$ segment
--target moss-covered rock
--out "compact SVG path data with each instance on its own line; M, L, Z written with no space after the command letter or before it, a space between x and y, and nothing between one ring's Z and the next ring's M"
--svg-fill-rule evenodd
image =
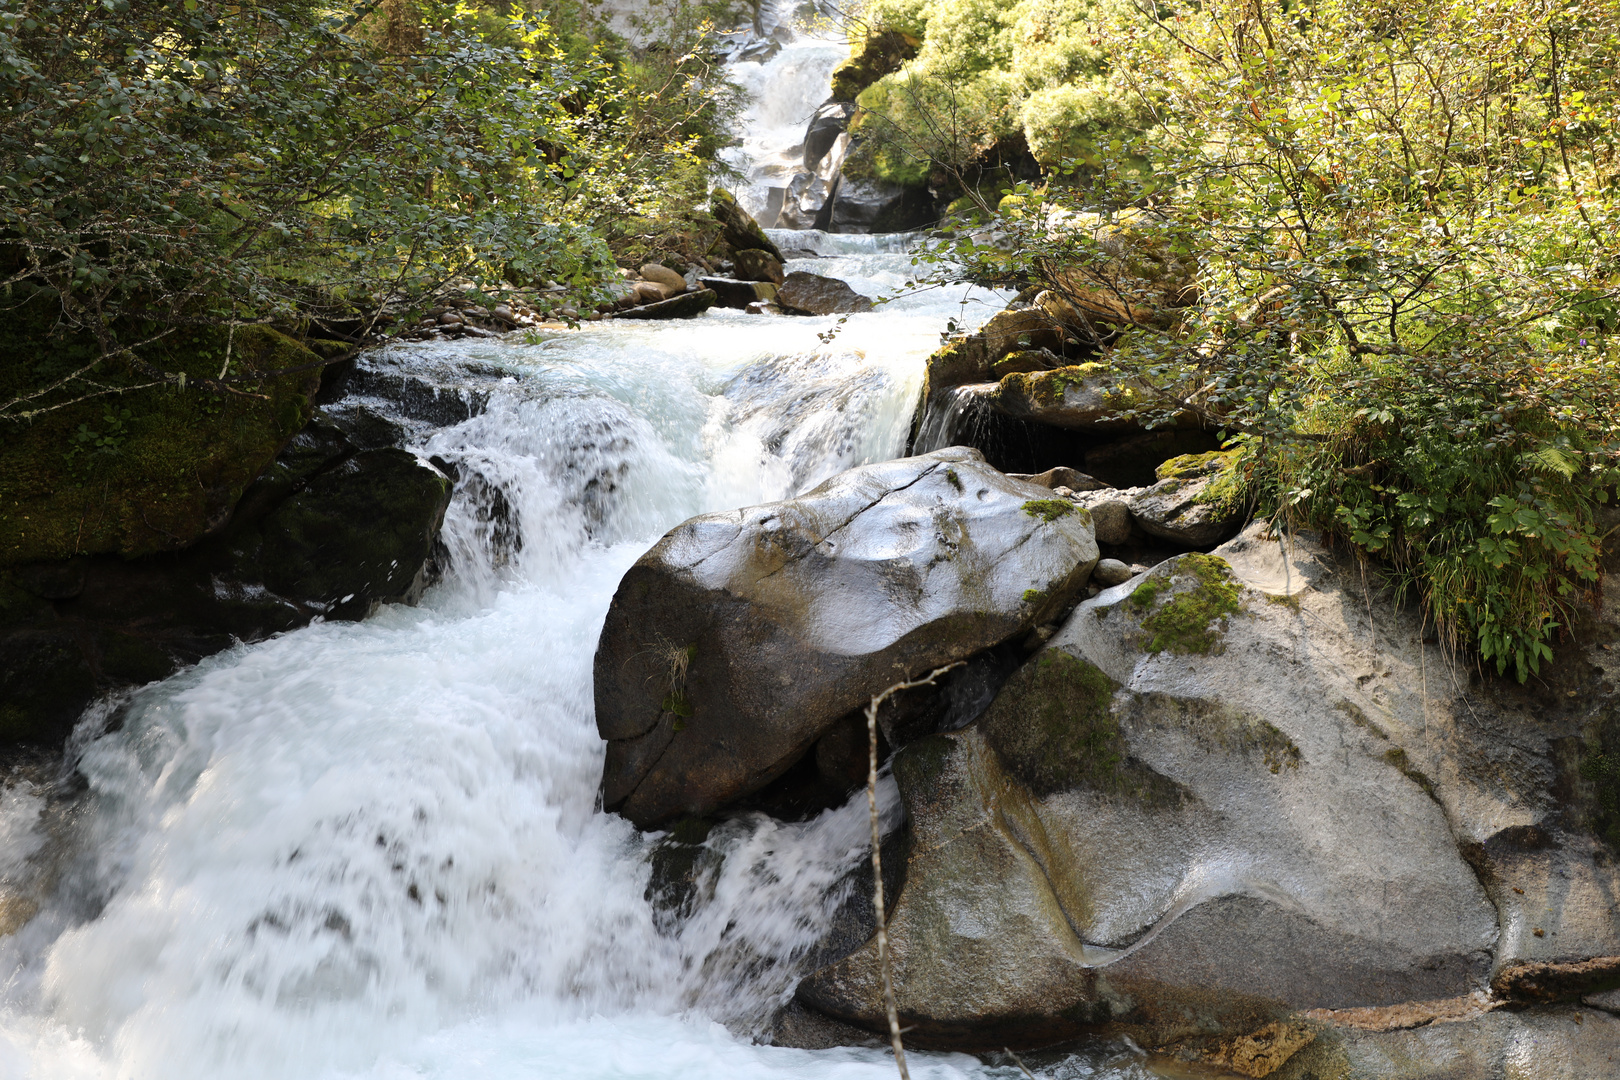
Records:
M832 72L831 99L837 101L854 102L860 93L879 79L897 70L908 60L915 56L920 40L898 29L889 29L873 33L851 44L851 55Z
M1179 455L1162 462L1156 469L1157 482L1131 497L1131 513L1140 527L1150 535L1190 547L1208 547L1237 535L1248 510L1247 484L1244 469L1245 451L1238 449Z
M1242 585L1233 577L1229 566L1218 556L1191 553L1157 567L1129 596L1129 606L1142 613L1143 650L1152 653L1208 654L1219 650L1225 620L1243 611Z
M1156 805L1171 805L1180 797L1174 784L1129 758L1111 707L1117 685L1097 667L1061 649L1044 650L1010 678L978 725L1005 768L1037 796L1078 789L1132 796Z
M734 196L724 188L715 188L711 197L711 211L721 227L723 240L734 252L752 249L763 250L781 263L786 261L781 251L752 217L737 202Z
M0 568L0 742L60 743L87 705L101 692L151 682L237 641L251 641L305 624L314 618L362 618L384 602L413 602L425 583L430 554L449 497L450 480L400 449L360 450L323 415L298 434L238 502L226 528L183 551L131 557L105 553Z
M232 374L265 374L264 381L241 384L239 394L154 387L101 397L44 413L27 423L7 422L0 448L0 566L99 552L135 556L181 549L226 524L242 492L310 418L322 359L272 328L238 327L230 344ZM225 359L225 331L195 331L166 343L161 362L168 369L199 378L217 377ZM53 359L69 363L88 345L33 337L0 351L0 393L17 391L36 375L36 349L56 348L67 354Z
M364 600L369 607L386 599L414 598L420 594L419 576L436 539L450 492L450 480L436 470L420 465L408 451L390 448L359 453L315 477L303 490L282 502L262 521L259 571L266 586L283 596L335 606Z

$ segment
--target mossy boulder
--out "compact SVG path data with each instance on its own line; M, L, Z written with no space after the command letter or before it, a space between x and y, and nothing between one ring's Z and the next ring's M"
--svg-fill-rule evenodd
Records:
M738 203L734 196L726 189L717 187L711 194L711 209L714 217L721 226L723 242L734 252L754 249L766 252L780 264L786 261L781 251L754 219Z
M1085 363L1030 371L1011 371L1001 377L996 392L987 399L991 408L1004 415L1056 427L1112 433L1140 429L1136 421L1117 415L1141 402L1141 392L1126 382L1121 382L1104 363Z
M280 503L258 526L262 542L257 566L265 586L280 595L336 608L360 603L367 612L385 600L416 601L423 586L423 568L432 550L450 495L451 481L436 469L423 465L408 451L392 448L360 452L316 476L305 488Z
M232 374L264 375L263 380L237 384L241 394L157 387L104 396L47 412L25 422L6 422L0 449L0 566L103 552L129 557L182 549L225 525L243 491L311 417L322 358L272 328L240 326L229 343ZM0 355L0 392L17 392L39 371L71 364L89 346L37 336L10 344ZM166 341L159 361L166 369L197 378L217 377L225 360L227 332L201 329ZM61 350L44 363L36 363L41 349Z
M1132 496L1129 509L1140 528L1150 535L1188 547L1209 547L1238 535L1249 507L1243 470L1245 457L1242 449L1179 455L1161 463L1156 470L1156 483Z
M831 82L831 100L854 103L860 93L883 77L896 71L908 60L915 56L921 40L898 29L888 29L869 34L864 38L851 43L851 55L833 70Z
M964 728L914 743L895 756L894 775L907 804L910 862L890 920L896 999L910 1042L971 1050L1046 1044L1089 1034L1204 1060L1281 1063L1311 1040L1277 1032L1308 1010L1366 1009L1460 997L1485 984L1498 938L1497 913L1448 814L1453 807L1489 814L1471 791L1443 808L1444 784L1421 785L1412 776L1421 763L1389 754L1391 735L1370 735L1365 717L1397 684L1365 693L1364 652L1343 620L1356 604L1336 586L1293 605L1264 603L1223 558L1189 554L1142 580L1081 603L1049 642L1003 684L987 712ZM802 982L800 1004L875 1033L887 1027L875 945L871 943ZM1270 588L1270 547L1222 548ZM1297 589L1325 581L1313 564L1277 577ZM1402 737L1419 746L1423 709L1413 702ZM1366 710L1337 707L1354 696Z
M431 553L451 490L445 474L397 448L362 450L322 414L294 438L264 473L248 486L223 530L183 550L130 557L101 553L0 568L0 742L59 743L97 694L152 681L216 651L297 627L316 617L362 619L383 602L415 602L427 580Z

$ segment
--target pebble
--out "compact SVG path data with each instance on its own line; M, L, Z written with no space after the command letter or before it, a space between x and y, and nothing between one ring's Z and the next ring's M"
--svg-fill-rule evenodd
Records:
M1099 561L1093 571L1093 578L1097 584L1108 587L1124 583L1134 576L1132 568L1120 560L1106 558Z

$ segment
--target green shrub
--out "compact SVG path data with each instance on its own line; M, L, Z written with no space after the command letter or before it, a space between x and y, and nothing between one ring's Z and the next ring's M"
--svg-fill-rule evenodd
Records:
M936 254L943 276L1040 284L1079 309L1107 313L1107 334L1083 325L1116 375L1142 391L1117 411L1150 426L1190 414L1242 441L1242 492L1281 521L1341 536L1423 604L1429 621L1491 668L1524 681L1546 660L1581 591L1594 587L1604 543L1595 517L1620 482L1620 162L1618 151L1620 0L1600 0L1573 13L1516 0L1484 9L1459 3L1393 8L1367 0L1321 0L1307 9L1224 0L1185 13L1109 51L1110 78L1139 86L1164 106L1140 138L1092 142L1087 161L1059 166L1075 183L1020 187L1002 206L994 248L965 239ZM1084 90L1063 89L1031 97L1025 123L1051 108L1053 141L1031 140L1047 153L1080 127Z

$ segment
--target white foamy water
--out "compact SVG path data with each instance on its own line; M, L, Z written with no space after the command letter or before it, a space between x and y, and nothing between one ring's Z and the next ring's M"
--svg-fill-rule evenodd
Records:
M720 310L677 324L610 322L547 337L397 347L392 357L408 368L459 356L506 372L485 413L427 436L417 450L453 461L461 477L443 531L449 571L418 608L389 607L362 624L319 624L222 654L133 696L119 729L90 743L78 765L90 788L75 817L45 836L42 795L30 785L0 790L0 884L56 851L55 886L36 917L0 941L0 1080L297 1080L469 1078L851 1080L894 1076L892 1059L877 1050L796 1051L757 1042L868 853L864 798L799 825L746 816L713 831L689 912L674 920L647 900L655 842L595 806L603 754L592 714L591 660L602 621L622 572L666 531L693 514L791 496L848 467L902 454L926 358L947 323L981 323L1003 300L967 290L919 294L847 320L753 316ZM768 158L823 95L833 55L816 43L739 73L759 91L749 137ZM843 278L870 296L899 291L912 269L899 239L795 234L786 245L824 254L789 265ZM960 1055L914 1055L918 1080L1023 1075ZM1140 1069L1074 1057L1047 1066L1050 1077L1139 1076ZM882 796L891 826L899 813L892 782Z
M487 412L434 434L420 449L454 461L462 476L445 528L451 571L418 608L390 607L362 624L320 624L215 657L137 695L120 730L92 743L79 765L92 790L60 899L0 946L6 981L0 1075L50 1077L510 1077L883 1076L892 1068L877 1051L801 1052L752 1044L801 971L796 964L844 895L838 885L867 855L862 801L801 825L746 818L717 830L708 843L719 855L692 916L661 931L647 898L650 842L594 806L602 756L592 717L591 658L605 610L623 570L667 529L695 513L792 495L849 466L902 453L924 358L961 298L934 293L851 319L829 346L817 339L837 322L718 313L674 325L610 323L540 341L417 346L419 356L466 355L510 372ZM905 255L864 253L817 260L864 287L897 285L909 266ZM15 852L31 851L38 798L18 791L3 805ZM972 1058L924 1057L918 1075L950 1077L984 1073Z

